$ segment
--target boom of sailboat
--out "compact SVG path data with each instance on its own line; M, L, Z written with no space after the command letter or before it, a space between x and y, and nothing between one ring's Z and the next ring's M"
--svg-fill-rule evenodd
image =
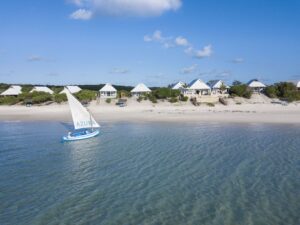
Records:
M74 131L68 133L68 135L63 137L63 141L70 141L81 140L94 137L98 135L100 126L95 120L89 111L68 91L66 91L66 93L68 101L72 116L74 127Z

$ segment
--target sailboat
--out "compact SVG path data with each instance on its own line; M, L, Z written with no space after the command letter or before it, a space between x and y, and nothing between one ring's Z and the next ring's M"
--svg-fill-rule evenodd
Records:
M89 111L68 91L66 91L66 93L68 101L72 116L74 126L74 130L73 132L69 132L68 135L63 137L63 141L70 141L81 140L91 138L97 136L99 133L99 129L96 129L100 127L100 126L95 120Z

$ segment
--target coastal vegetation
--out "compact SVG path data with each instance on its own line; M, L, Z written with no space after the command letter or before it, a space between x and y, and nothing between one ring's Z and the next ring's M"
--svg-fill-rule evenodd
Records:
M33 89L33 85L23 85L21 90L23 94L24 93L28 93Z
M67 101L66 95L64 94L56 94L52 95L48 93L44 92L31 92L33 93L28 92L24 92L18 96L9 96L1 97L0 100L0 105L13 105L18 103L23 104L28 104L26 103L35 104L40 104L48 102L54 102L61 103Z
M7 89L8 89L10 85L2 83L0 83L0 93L1 93Z
M153 103L157 103L157 98L155 96L155 94L154 96L151 92L151 94L147 94L149 95L147 96L150 102L151 101Z
M19 101L18 97L10 96L4 96L6 97L1 97L0 100L0 105L13 105L18 103Z
M264 91L265 95L266 95L271 98L278 98L289 102L298 101L300 100L300 93L295 84L294 84L290 82L281 82L267 87Z
M178 90L174 90L170 88L159 88L157 89L156 89L152 92L154 96L158 99L164 99L175 98L179 97L180 93L180 91Z
M120 90L117 92L117 96L118 98L131 97L131 95L130 91L126 90Z
M91 101L96 99L98 91L97 93L97 91L89 90L83 90L79 91L80 92L74 94L79 101Z
M170 103L174 103L178 102L178 98L174 97L172 97L168 100Z
M43 92L30 92L34 86L29 84L21 85L22 94L18 96L6 96L0 97L0 105L28 104L26 103L35 104L43 104L49 102L54 102L59 103L66 102L67 98L65 94L60 94L64 87L62 86L48 86L55 94L51 94ZM277 98L281 100L289 102L300 101L300 92L294 83L288 82L281 82L265 87L262 93L263 93L270 98ZM180 93L180 90L174 90L170 87L154 87L150 93L146 93L137 98L138 102L150 100L153 104L159 101L167 101L171 103L175 103L179 101L187 102L190 98ZM80 85L82 90L73 95L81 102L89 102L95 100L99 94L99 90L103 85ZM234 81L228 92L231 97L240 97L250 99L253 93L251 89L248 85L239 81ZM128 86L115 86L117 90L117 98L126 98L131 97L131 91L132 87ZM0 94L11 86L4 83L0 83ZM228 88L223 84L220 89L224 90Z
M51 90L56 94L58 94L63 90L63 86L54 86L52 88L51 86Z
M182 94L180 94L179 99L180 101L187 102L189 98L187 97L189 96L185 96Z
M252 91L251 90L247 85L242 83L239 81L234 81L232 86L230 87L229 92L230 96L235 97L241 97L245 98L250 99L252 95Z
M27 93L23 93L18 96L19 102L26 102L30 101L33 104L39 104L44 103L49 101L53 101L53 96L51 94L44 92L39 92L33 91L35 92Z
M62 93L63 94L54 94L54 100L56 103L60 103L65 102L67 101L67 97L66 94Z
M180 94L180 91L178 90L173 90L170 88L155 88L152 92L144 95L137 98L137 101L140 102L144 100L148 100L152 102L153 103L157 103L159 99L160 100L166 100L172 103L178 102Z

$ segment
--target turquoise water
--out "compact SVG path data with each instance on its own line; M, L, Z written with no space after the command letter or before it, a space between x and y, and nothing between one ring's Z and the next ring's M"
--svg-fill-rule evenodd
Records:
M0 225L37 224L123 224L130 225L149 224L215 224L296 225L300 225L300 127L294 126L248 124L250 125L198 124L161 124L157 123L133 124L120 123L103 125L100 136L90 140L68 143L60 143L60 139L67 131L64 125L58 122L44 123L0 123Z

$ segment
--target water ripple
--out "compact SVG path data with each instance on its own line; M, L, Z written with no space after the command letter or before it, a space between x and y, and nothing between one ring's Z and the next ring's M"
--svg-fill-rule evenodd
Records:
M294 126L251 124L247 125L204 124L130 124L122 123L102 126L101 134L96 138L80 142L62 143L58 140L68 131L59 123L19 123L0 123L0 218L1 224L148 224L226 224L230 225L237 224L300 224L300 148L300 127Z

